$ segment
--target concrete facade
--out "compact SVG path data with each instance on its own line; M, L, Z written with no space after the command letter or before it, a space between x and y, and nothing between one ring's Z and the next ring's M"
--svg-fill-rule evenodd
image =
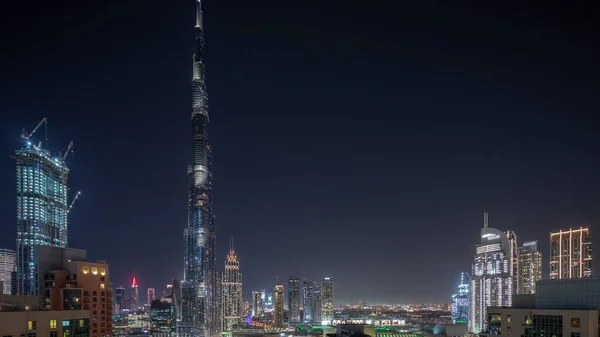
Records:
M533 309L499 308L495 307L491 307L487 309L488 319L488 330L482 335L491 336L540 336L539 331L544 330L544 336L551 337L598 337L599 310Z

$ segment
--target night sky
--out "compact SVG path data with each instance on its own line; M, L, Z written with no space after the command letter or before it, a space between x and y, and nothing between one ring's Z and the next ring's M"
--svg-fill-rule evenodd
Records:
M599 188L598 50L593 31L596 25L590 8L527 7L505 3L497 7L471 7L431 1L344 1L206 0L204 5L211 122L210 136L214 151L214 203L218 240L218 263L220 267L233 236L244 276L244 292L247 298L252 290L268 289L292 276L318 279L328 275L336 280L336 302L447 302L461 271L469 271L485 210L490 212L490 227L515 230L520 240L539 240L547 276L549 231L589 223L593 236L600 221ZM19 145L21 128L31 129L42 117L49 117L50 149L63 150L71 139L75 142L75 155L69 159L71 196L79 188L84 193L73 208L69 232L69 246L88 250L89 258L109 261L113 286L127 285L135 268L143 296L148 285L161 289L173 278L182 278L183 230L187 220L187 166L191 159L191 65L193 49L194 0L62 1L33 1L5 3L1 11L2 49L0 67L0 247L15 248L15 162L9 158Z

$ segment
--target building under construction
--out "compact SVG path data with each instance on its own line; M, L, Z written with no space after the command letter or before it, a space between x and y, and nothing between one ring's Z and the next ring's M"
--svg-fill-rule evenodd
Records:
M16 161L17 223L16 279L17 285L17 294L39 296L39 286L42 275L38 275L38 247L43 246L50 246L63 248L67 246L67 230L68 225L67 216L71 205L68 204L68 190L67 185L69 170L65 163L67 156L72 149L72 142L63 155L54 156L44 147L42 142L35 142L33 136L42 125L46 125L45 117L29 134L24 131L22 135L23 144L21 148L16 151L13 157Z

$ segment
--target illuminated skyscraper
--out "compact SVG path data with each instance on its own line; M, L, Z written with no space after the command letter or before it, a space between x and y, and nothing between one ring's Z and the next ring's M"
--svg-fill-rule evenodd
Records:
M115 288L115 297L113 305L113 312L116 314L121 314L121 312L124 308L125 290L126 289L122 286Z
M519 249L517 237L516 233L512 231L506 231L505 233L509 242L511 255L510 260L509 268L509 272L512 277L513 282L512 289L515 294L520 288L520 283L519 283L521 279L520 275L519 254Z
M484 226L481 230L481 243L476 246L476 253L474 257L474 262L472 266L472 275L470 291L470 302L469 306L470 312L469 327L469 331L477 334L483 331L487 328L487 307L508 307L512 306L513 282L510 272L511 258L511 246L506 234L497 229L488 227L488 214L484 212Z
M155 290L154 288L147 288L147 303L150 307L152 302L153 301L156 299Z
M131 289L130 309L133 311L138 309L139 305L139 296L138 285L137 280L135 275L135 271L134 270L134 275L132 280Z
M252 316L255 317L259 318L263 316L263 305L262 296L261 292L256 291L252 291Z
M321 285L321 299L322 313L321 317L323 324L327 325L332 323L331 322L334 318L334 282L331 278L327 277L322 280Z
M275 285L274 302L273 325L275 327L283 327L284 302L284 285Z
M0 284L1 282L0 294L10 295L12 291L12 275L15 270L15 251L6 249L0 249Z
M592 240L587 227L581 227L578 229L571 229L550 234L550 279L557 279L592 277L592 248L591 246Z
M519 249L519 268L520 272L518 276L520 277L518 294L534 294L535 292L536 282L542 278L542 254L537 249L537 241L532 241L530 242L525 242Z
M243 319L242 279L239 262L233 246L233 238L230 241L230 251L226 258L225 265L225 269L222 281L223 321L223 331L231 331L234 325L242 323Z
M288 308L289 312L288 321L291 323L300 323L300 279L296 277L290 277L288 281Z
M42 147L42 143L35 144L31 138L37 129L46 121L45 117L29 135L23 133L24 142L23 147L15 152L16 167L17 233L16 270L17 294L39 296L38 250L40 246L50 246L62 248L67 247L67 218L69 207L67 199L68 190L67 185L69 170L65 163L66 156L52 156L50 152Z
M319 286L316 282L312 281L306 281L305 279L303 289L303 301L304 315L303 319L304 323L312 323L316 322L320 324L321 323L320 314L321 307L320 304L320 295ZM315 319L319 316L318 320Z
M220 336L222 326L220 312L221 311L219 277L216 265L216 241L215 220L212 207L212 156L208 138L209 113L208 108L208 98L204 60L204 40L202 5L200 0L196 0L195 51L193 56L192 87L192 111L191 115L192 129L192 162L188 168L189 187L188 200L188 224L184 232L184 281L182 285L182 318L178 325L178 332L179 336L196 337L215 337Z
M453 323L458 324L468 324L469 310L469 300L470 302L469 293L469 276L465 273L461 273L461 277L460 282L453 295L452 296L452 317Z

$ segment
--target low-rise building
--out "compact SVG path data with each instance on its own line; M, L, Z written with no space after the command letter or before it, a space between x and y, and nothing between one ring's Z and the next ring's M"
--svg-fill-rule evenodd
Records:
M7 295L0 295L0 336L9 337L21 337L25 336L30 337L61 337L65 336L74 337L89 337L89 312L86 310L44 310L44 307L40 305L40 298L35 296Z

